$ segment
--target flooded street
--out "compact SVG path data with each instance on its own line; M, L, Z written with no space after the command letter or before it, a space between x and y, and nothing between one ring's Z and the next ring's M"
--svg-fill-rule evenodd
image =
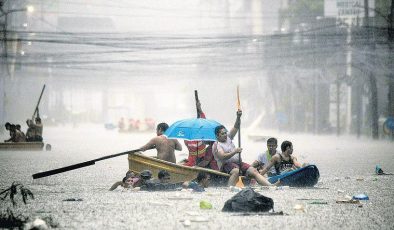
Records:
M39 139L52 146L52 151L0 151L0 189L9 188L15 180L34 192L35 199L13 208L11 202L2 202L2 213L7 213L7 205L24 217L53 220L51 226L61 229L344 229L394 229L394 176L375 175L375 166L379 164L386 173L394 173L394 1L354 0L224 0L148 0L142 1L66 0L0 0L0 141L10 139L9 133L14 134L13 141L24 141L23 135L14 129L19 123L23 132L30 128L28 138ZM286 140L293 142L294 154L301 163L315 164L320 172L320 179L314 188L266 188L257 186L255 190L274 200L275 211L285 214L273 216L242 215L222 212L223 204L237 193L226 187L210 187L203 193L176 192L108 191L115 182L122 180L129 168L127 155L100 161L93 165L35 180L33 174L72 165L139 148L156 135L153 130L161 122L172 124L177 120L199 117L201 111L210 119L217 121L229 129L234 126L236 111L242 110L242 160L251 164L267 148L266 139L276 136L279 144ZM370 199L359 204L336 203L337 199L358 194L368 195ZM183 143L183 150L175 153L178 162L189 155ZM213 209L201 210L199 204L202 200L212 203ZM38 125L34 127L27 119L38 120ZM143 153L155 157L155 149ZM45 128L41 134L40 120Z
M155 192L107 191L115 181L121 180L128 168L127 156L122 156L98 162L91 166L32 181L32 174L138 148L154 136L153 132L122 134L115 131L106 131L103 126L91 125L81 125L74 128L70 126L45 127L45 143L52 144L52 151L21 152L17 151L0 151L0 188L6 188L14 181L20 182L34 193L35 199L28 202L26 206L20 205L19 210L31 218L51 216L60 229L228 229L255 228L282 229L392 229L394 225L394 176L374 176L375 165L379 164L385 172L394 172L393 150L394 142L359 139L352 137L316 136L301 134L278 133L270 130L261 130L260 134L264 136L277 136L279 142L290 140L294 145L294 154L300 161L316 164L320 171L320 180L315 188L288 188L278 190L256 187L258 192L273 199L275 211L282 211L287 215L281 216L244 216L221 212L224 202L236 194L227 188L209 188L203 193L175 192ZM265 150L265 142L254 142L246 137L252 133L245 130L243 134L243 161L251 163L260 151ZM335 202L337 198L346 195L352 196L361 193L368 194L370 201L363 201L362 208L355 204L339 204ZM202 200L209 201L214 207L210 210L201 210L198 203ZM188 156L184 144L183 151L177 154L177 161ZM311 204L312 200L322 199L328 204ZM303 205L304 211L293 209L296 204ZM146 155L155 155L155 151L146 151ZM64 201L67 199L83 199L79 201ZM190 220L190 226L185 226L185 220Z

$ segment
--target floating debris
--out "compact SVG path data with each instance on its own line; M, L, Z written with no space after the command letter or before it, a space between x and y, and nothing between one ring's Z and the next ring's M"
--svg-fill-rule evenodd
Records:
M67 199L62 200L64 201L83 201L83 199L81 198L69 198Z
M328 202L326 201L314 201L307 204L319 204L317 205L324 204L328 204Z
M354 195L353 198L355 200L369 200L369 197L365 194L356 194L358 195Z
M298 211L306 212L304 205L300 204L296 204L293 209L294 209Z
M168 197L168 200L193 200L193 198L191 197Z
M205 217L199 216L198 217L194 217L196 218L189 220L192 222L209 222L209 219Z
M167 203L157 202L148 202L149 205L156 206L171 206L171 205Z
M189 227L191 225L191 221L189 220L185 220L184 219L183 224L185 227Z
M356 204L360 204L360 201L358 200L351 199L353 198L349 196L346 196L344 197L337 198L336 203L343 203Z
M276 190L286 190L290 188L289 186L278 186L277 185Z
M231 192L238 192L242 191L242 188L241 188L234 186L230 186L229 188Z
M34 221L26 223L24 227L26 228L24 229L35 229L42 230L49 229L49 228L46 222L43 220L39 218L36 218Z
M197 212L191 211L186 211L185 214L192 216L196 216L201 215Z
M289 215L282 212L284 211L279 211L281 212L260 212L256 213L254 212L250 212L234 214L231 216L269 216L286 215L286 216Z
M212 209L212 204L210 202L203 200L201 200L200 203L200 208L203 209Z

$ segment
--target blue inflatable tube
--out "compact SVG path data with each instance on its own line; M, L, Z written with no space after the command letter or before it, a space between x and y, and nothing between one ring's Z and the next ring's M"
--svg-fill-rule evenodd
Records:
M289 172L282 173L282 174L270 177L268 179L270 183L274 183L278 181L279 180L281 181L280 185L282 186L301 187L312 187L317 183L320 176L318 168L314 165L309 165Z

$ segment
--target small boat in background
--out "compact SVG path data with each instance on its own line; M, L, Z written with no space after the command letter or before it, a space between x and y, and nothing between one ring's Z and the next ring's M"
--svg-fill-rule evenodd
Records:
M0 143L0 150L28 150L26 151L34 150L39 151L43 150L44 146L44 143L42 142L2 142L4 143Z
M226 186L229 178L229 174L223 173L219 171L214 170L200 167L191 167L180 165L162 160L147 156L143 155L140 153L132 153L134 154L129 154L128 158L129 166L129 170L135 173L139 173L144 170L150 170L155 178L157 178L158 172L161 170L167 170L170 174L170 183L175 183L194 180L199 172L205 172L210 174L211 178L211 184L218 186Z

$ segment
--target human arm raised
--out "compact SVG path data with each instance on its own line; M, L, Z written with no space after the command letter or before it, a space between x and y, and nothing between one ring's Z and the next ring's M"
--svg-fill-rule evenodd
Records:
M242 115L242 110L238 110L236 114L237 115L236 120L234 126L230 131L229 135L230 139L233 139L237 133L240 127L240 119Z

